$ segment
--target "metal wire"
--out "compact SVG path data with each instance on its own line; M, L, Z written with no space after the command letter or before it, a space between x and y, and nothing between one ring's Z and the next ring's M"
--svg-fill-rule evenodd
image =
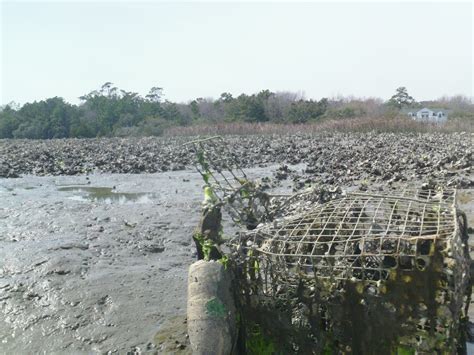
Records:
M227 194L234 192L244 184L248 180L247 176L240 166L236 155L230 151L222 137L217 136L191 141L185 144L196 158L194 162L195 168L203 177L207 185L213 188L214 192L219 199L223 200Z
M207 186L210 187L214 195L227 211L234 222L248 226L255 226L269 215L268 211L269 195L264 193L259 188L254 182L249 180L242 168L238 158L236 154L228 149L228 146L222 137L216 136L192 141L185 144L188 148L191 154L195 156L194 164L196 169L201 175ZM284 200L288 196L277 197Z
M393 347L404 346L422 353L452 353L458 344L462 343L463 326L470 300L469 251L459 225L459 214L456 208L456 190L449 189L405 188L386 192L365 193L355 192L322 204L318 204L298 214L266 224L250 232L243 232L232 241L233 259L238 271L242 305L251 316L269 308L275 312L276 318L291 315L291 324L304 333L308 328L300 324L311 324L311 334L318 340L315 345L336 339L342 351L354 346L352 335L353 328L362 326L361 319L366 322L362 325L371 329L360 343L371 344L375 341L370 335L379 324L394 330L396 339L382 332L381 345L394 341ZM285 343L297 341L296 333L288 334ZM316 350L310 353L322 353L321 347ZM397 319L393 326L388 319ZM303 315L299 309L309 310Z
M388 195L376 194L350 193L343 197L315 207L310 210L277 223L268 224L253 231L241 234L237 242L246 254L260 260L279 260L279 278L310 277L347 280L352 278L375 282L388 279L391 270L401 267L405 270L421 270L425 267L433 245L439 240L447 241L453 237L456 225L456 216L454 204L455 190L442 190L405 189ZM267 280L269 275L261 275Z
M385 353L391 353L401 345L421 353L453 353L461 341L462 321L466 316L470 300L470 260L468 246L459 226L459 215L456 209L456 190L429 186L411 187L344 193L339 189L316 188L292 195L270 195L262 192L255 183L248 180L235 154L229 150L221 136L192 141L186 144L196 157L195 166L220 203L228 210L234 221L249 227L249 217L253 218L256 229L239 233L237 237L226 243L229 248L229 262L236 276L237 300L246 319L271 328L265 317L270 309L275 320L284 323L281 344L291 344L300 349L302 345L309 344L301 353L324 353L325 343L337 349L336 353L363 353L367 349L375 350L367 353L382 353L378 347L385 347ZM362 326L371 330L357 334L361 339L354 340L354 330ZM380 324L392 330L379 332ZM316 342L308 343L308 334Z

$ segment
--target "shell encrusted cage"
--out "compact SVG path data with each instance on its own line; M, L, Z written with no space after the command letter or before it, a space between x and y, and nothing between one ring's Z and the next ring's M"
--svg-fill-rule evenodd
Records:
M274 340L282 350L300 353L321 353L325 352L369 354L426 353L450 354L462 351L465 325L471 291L470 276L470 262L465 221L456 209L456 190L406 189L387 193L350 193L289 218L265 224L252 231L242 232L231 244L238 277L239 301L248 325L258 326L267 337Z

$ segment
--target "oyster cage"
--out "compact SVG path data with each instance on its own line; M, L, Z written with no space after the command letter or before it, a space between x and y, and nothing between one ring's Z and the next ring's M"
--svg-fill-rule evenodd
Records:
M345 196L314 207L298 215L263 225L252 231L240 233L231 243L237 276L240 305L247 323L259 327L268 339L274 339L283 353L288 352L307 354L334 353L379 354L448 354L463 353L465 326L471 291L470 276L470 262L465 221L458 215L455 204L455 190L407 189L388 193L349 193Z

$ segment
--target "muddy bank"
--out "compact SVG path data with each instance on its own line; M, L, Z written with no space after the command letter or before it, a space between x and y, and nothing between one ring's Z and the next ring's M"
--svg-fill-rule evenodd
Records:
M308 164L308 169L304 174L293 176L297 188L316 177L323 182L329 184L349 184L360 179L369 182L392 182L431 178L441 180L452 186L466 188L473 187L474 183L468 174L472 153L472 143L473 135L468 133L431 134L354 133L350 134L335 133L309 136L253 136L225 137L226 143L232 153L243 167L264 166L270 164ZM0 140L0 177L15 177L25 174L42 175L77 175L91 173L149 173L182 170L190 167L193 158L182 144L192 138L180 137L174 138L76 139L42 141L26 140Z

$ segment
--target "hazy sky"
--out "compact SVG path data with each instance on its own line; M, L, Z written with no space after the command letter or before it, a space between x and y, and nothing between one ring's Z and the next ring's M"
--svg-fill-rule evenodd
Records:
M398 86L406 86L410 94L419 100L458 94L473 96L473 6L471 2L417 3L343 3L245 2L227 3L103 2L25 2L0 0L1 42L0 105L13 101L21 103L60 95L70 102L78 103L78 97L100 87L105 81L111 81L119 88L144 94L153 86L164 87L165 98L174 101L185 101L198 97L217 97L224 91L237 95L243 92L251 94L265 88L274 91L304 91L308 97L317 99L339 95L389 98Z

